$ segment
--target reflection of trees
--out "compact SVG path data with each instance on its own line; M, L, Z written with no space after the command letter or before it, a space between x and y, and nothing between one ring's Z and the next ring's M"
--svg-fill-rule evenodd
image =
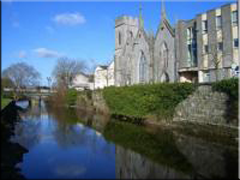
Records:
M91 112L83 111L78 109L58 108L48 107L48 111L52 117L56 122L56 126L53 132L53 134L56 140L61 147L66 148L77 146L90 146L93 152L102 151L106 154L113 153L112 148L114 147L108 144L101 136L101 132L109 119L105 116L100 114L95 114ZM97 129L97 131L95 130L93 129Z
M44 105L40 106L37 104L33 104L32 106L27 108L27 110L19 111L20 118L24 120L22 121L16 125L15 131L15 135L13 138L14 141L18 142L24 146L28 148L31 148L39 142L41 137L40 130L41 119L41 115L45 114L46 112ZM20 102L20 105L25 103L27 102Z
M28 120L26 121L22 121L16 125L15 130L15 135L13 138L13 140L19 143L25 147L27 148L31 148L35 145L40 141L40 121L32 121Z

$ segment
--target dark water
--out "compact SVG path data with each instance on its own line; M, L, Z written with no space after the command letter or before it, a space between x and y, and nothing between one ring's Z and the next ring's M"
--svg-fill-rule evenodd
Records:
M200 139L189 137L174 135L170 132L164 131L158 131L153 133L146 128L126 123L115 121L106 116L95 113L87 113L83 111L71 109L56 109L49 107L42 102L41 105L37 104L31 106L28 111L20 114L22 121L16 127L16 134L12 139L12 141L18 142L30 150L23 158L23 162L18 165L21 169L22 174L27 178L33 179L38 178L70 179L77 178L112 178L197 178L232 177L237 178L238 174L237 157L236 153L237 147L233 149L222 145L210 143ZM23 107L28 107L28 102L21 102L17 104Z

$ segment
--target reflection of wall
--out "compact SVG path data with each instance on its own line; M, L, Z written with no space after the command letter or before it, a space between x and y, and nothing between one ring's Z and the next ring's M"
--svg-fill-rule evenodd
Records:
M84 122L84 124L88 125L96 130L100 132L102 132L104 131L104 127L106 126L109 121L110 116L108 115L95 112L90 112L78 109L77 108L76 113L77 117L83 122Z
M231 152L225 147L218 145L214 145L202 140L190 137L181 136L180 138L179 135L175 142L178 147L178 148L185 156L192 165L196 172L197 172L198 176L206 178L223 178L230 177L237 178L238 172L237 147L236 150L236 157L232 157L234 156L232 152Z
M159 179L161 178L168 179L183 178L187 178L187 176L168 167L157 164L142 156L141 155L130 150L127 150L121 147L116 145L116 154L115 158L116 164L116 178L119 179L126 179L124 178L131 179L140 179L155 178Z

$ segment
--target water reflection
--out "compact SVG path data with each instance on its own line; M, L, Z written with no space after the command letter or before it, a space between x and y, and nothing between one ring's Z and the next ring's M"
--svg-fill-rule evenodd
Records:
M119 179L178 179L182 178L186 179L191 177L181 172L179 172L167 166L161 165L149 160L149 159L135 152L128 149L125 149L120 146L116 146L116 178Z
M19 112L22 120L16 127L16 135L12 138L29 149L29 153L25 154L23 162L20 167L22 168L22 173L28 178L116 178L120 179L131 178L190 178L237 177L237 154L230 150L226 147L206 142L195 138L178 135L174 135L170 132L161 130L150 132L143 127L133 125L112 120L107 116L102 114L74 109L54 108L43 103L42 102L40 107L37 103L29 107L25 101L18 104L25 108L29 109L25 112Z

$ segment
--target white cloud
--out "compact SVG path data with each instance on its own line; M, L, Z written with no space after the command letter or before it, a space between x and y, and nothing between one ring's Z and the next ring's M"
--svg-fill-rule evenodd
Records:
M61 56L61 54L59 52L45 48L38 48L33 50L35 51L33 52L36 52L38 56L38 57L45 58L56 58Z
M71 26L75 25L84 24L86 21L84 16L79 13L62 13L64 14L59 14L54 17L53 20L55 22L58 24L65 25L71 25Z
M22 50L21 50L18 55L19 58L26 58L27 56L27 55L26 51Z

